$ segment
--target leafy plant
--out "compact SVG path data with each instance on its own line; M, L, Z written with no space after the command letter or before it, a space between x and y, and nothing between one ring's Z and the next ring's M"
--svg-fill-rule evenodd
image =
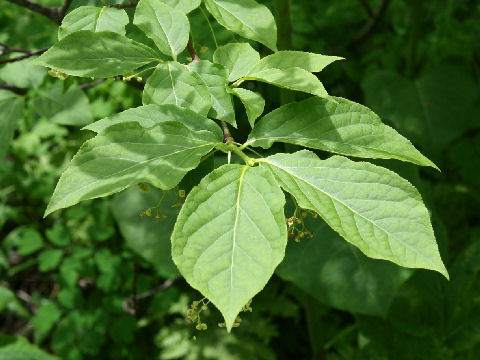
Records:
M291 195L297 209L305 209L320 217L347 241L371 258L388 260L405 267L435 270L449 278L439 254L428 212L417 189L394 172L370 163L351 160L344 156L373 159L394 159L437 168L406 139L366 107L343 98L330 96L316 74L342 58L304 52L277 50L277 30L273 15L267 7L253 0L236 1L228 0L183 1L139 0L132 22L154 43L135 41L125 36L123 10L111 11L107 8L80 7L69 13L60 26L59 41L31 64L48 67L58 75L101 78L119 76L126 80L143 82L142 73L147 77L142 98L143 105L95 122L85 127L97 134L82 145L60 178L45 215L85 200L111 195L134 185L148 183L165 191L184 185L180 182L217 151L238 156L245 165L229 163L213 169L187 195L176 220L171 237L172 257L180 272L191 286L198 290L222 312L228 332L234 326L238 313L266 284L284 257L288 237L305 237L304 230L296 234L284 213L285 197L282 189ZM243 38L218 48L213 55L213 62L199 58L189 34L188 12L200 6L205 15L205 26L210 26L205 10L223 27ZM251 82L260 82L312 96L302 101L285 104L258 119L268 105L259 93L240 87ZM252 131L244 143L235 142L228 126L236 127L238 115L234 106L234 95L243 102ZM284 152L269 149L277 142L338 154L325 160L311 150ZM256 41L272 50L273 54L262 57L247 40ZM55 265L53 254L49 254L50 261L42 266L45 271ZM190 56L186 64L179 62L187 48ZM92 19L80 25L78 19Z

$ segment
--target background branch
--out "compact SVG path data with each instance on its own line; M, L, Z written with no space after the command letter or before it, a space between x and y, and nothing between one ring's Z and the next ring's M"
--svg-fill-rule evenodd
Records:
M0 85L0 89L3 89L11 91L18 95L26 95L28 91L28 89L15 86L9 83L1 83Z
M25 53L25 55L20 56L8 59L0 60L0 64L10 63L23 60L24 59L28 58L35 55L39 55L42 54L47 51L50 47L48 47L41 49L32 51L28 50L20 51Z
M391 0L383 0L378 6L375 11L373 16L359 31L350 41L333 49L332 53L337 53L342 50L349 47L354 47L358 45L367 39L370 35L375 27L381 19L387 10Z
M367 1L368 0L359 0L362 5L369 16L371 18L373 18L375 16L373 11L371 7Z

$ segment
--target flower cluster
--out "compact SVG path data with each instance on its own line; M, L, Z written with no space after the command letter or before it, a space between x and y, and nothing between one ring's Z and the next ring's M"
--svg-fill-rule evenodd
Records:
M304 219L310 215L314 218L318 217L318 213L308 210L302 210L297 207L292 217L286 219L288 230L288 237L293 238L296 242L300 242L302 238L306 237L310 239L315 234L307 229L304 223Z

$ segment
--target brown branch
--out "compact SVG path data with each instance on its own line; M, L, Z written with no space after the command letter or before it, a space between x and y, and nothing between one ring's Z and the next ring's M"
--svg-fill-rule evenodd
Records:
M373 11L371 7L367 1L368 0L359 0L365 10L371 19L372 18L375 16Z
M102 83L106 80L105 78L101 78L92 82L84 84L79 85L78 88L81 89L86 89L94 87Z
M8 59L0 60L0 64L10 63L23 60L24 59L28 58L35 55L39 55L42 54L47 51L50 47L48 47L38 50L30 51L25 50L25 55L20 56Z
M56 24L60 25L72 1L73 0L66 0L61 7L49 7L33 2L29 0L6 0L12 3L26 8L32 11L43 15L56 23Z
M191 64L192 63L199 62L200 60L196 51L194 48L192 43L190 39L187 44L187 48L192 58Z
M374 15L359 31L350 41L345 44L339 46L333 49L332 53L337 53L343 49L350 47L354 47L358 45L367 39L371 34L373 30L385 13L391 1L392 0L382 0L382 1L375 10Z
M0 89L3 89L11 91L18 95L26 95L29 89L17 87L11 84L7 83L1 83L0 85Z
M125 4L119 4L111 5L109 6L114 7L120 9L127 8L131 8L137 6L137 5L139 1L135 1Z
M13 48L4 43L0 43L0 48L1 46L2 50L0 50L0 56L3 56L12 53L28 53L29 51L30 50L23 49Z
M223 133L224 137L224 141L225 143L229 142L233 142L234 140L234 139L231 134L228 127L227 123L225 121L221 121L220 123Z
M152 296L159 292L164 291L171 287L179 278L172 278L174 279L169 279L159 286L141 294L131 297L127 299L122 303L122 307L124 311L132 315L135 315L135 310L132 305L140 300L141 300Z

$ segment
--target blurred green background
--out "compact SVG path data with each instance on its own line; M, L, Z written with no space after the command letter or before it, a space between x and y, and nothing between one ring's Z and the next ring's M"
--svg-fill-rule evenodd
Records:
M331 359L480 359L480 62L480 2L476 0L278 0L264 2L276 16L279 29L279 47L341 56L347 59L329 66L320 76L330 94L348 98L370 107L439 166L442 172L394 161L375 161L401 174L419 189L431 214L442 257L450 273L450 282L431 271L403 269L384 261L369 259L337 236L321 220L307 217L307 226L316 236L288 245L286 257L265 289L252 302L253 313L242 313L242 324L230 334L216 324L222 320L214 307L202 312L202 321L208 324L207 331L199 331L185 319L190 303L202 297L180 278L169 256L169 235L182 201L177 190L190 188L200 179L202 171L191 173L180 187L167 193L157 209L162 193L150 187L147 193L136 187L109 198L85 202L43 219L43 213L59 176L82 142L93 135L80 127L141 103L140 90L124 82L109 80L93 86L90 79L55 79L42 68L30 66L27 60L0 65L0 359L79 359ZM45 17L3 0L0 4L0 42L14 48L36 50L53 44L57 39L57 25ZM216 47L201 10L189 15L195 47L202 59L210 59ZM266 84L247 84L264 95L268 112L286 101L299 100L305 95L283 92ZM249 127L240 104L236 104L240 114L239 128L232 132L237 142L247 138ZM219 44L242 40L217 24L212 24ZM74 0L70 9L83 5L103 6L99 0ZM148 43L131 23L127 28L127 36ZM34 0L42 5L59 6L62 2L58 0ZM1 54L0 61L23 54ZM141 212L153 207L152 216L140 216ZM256 44L256 48L266 56L269 50ZM126 9L132 18L134 9Z

